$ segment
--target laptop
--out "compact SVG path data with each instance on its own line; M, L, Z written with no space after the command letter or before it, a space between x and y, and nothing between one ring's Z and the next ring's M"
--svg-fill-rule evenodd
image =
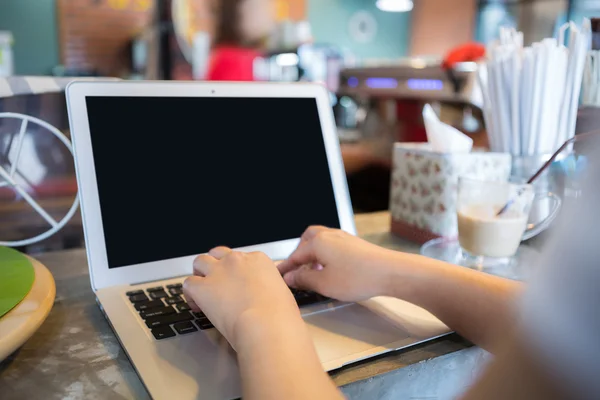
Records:
M285 260L298 245L301 234L310 225L324 225L357 234L328 91L318 85L306 84L163 82L78 82L71 83L66 90L91 284L98 303L148 391L154 399L230 399L242 396L236 354L202 313L192 313L182 296L182 283L192 270L192 259L220 244L242 251L262 251L276 261ZM308 292L293 290L325 371L330 371L367 358L428 340L422 337L414 337L400 326L360 305L339 302Z

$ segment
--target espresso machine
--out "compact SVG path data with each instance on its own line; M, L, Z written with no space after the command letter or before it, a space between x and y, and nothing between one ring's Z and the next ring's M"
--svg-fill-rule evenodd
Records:
M350 147L354 144L376 143L370 148L377 148L379 161L358 172L347 173L352 200L357 210L368 212L388 209L392 151L394 142L427 142L422 113L424 105L430 103L442 122L453 126L473 138L475 147L488 147L482 110L483 104L482 94L478 84L476 63L458 63L451 69L444 69L441 61L416 58L409 58L390 64L341 69L334 111L340 142Z
M388 65L345 69L341 71L339 90L337 91L338 101L334 109L341 140L358 140L376 133L381 130L392 131L397 141L426 141L421 113L423 106L427 103L431 103L442 121L454 126L469 135L479 136L484 127L482 111L483 103L482 95L477 82L477 63L457 63L453 69L448 70L442 67L441 62L415 58L410 58Z

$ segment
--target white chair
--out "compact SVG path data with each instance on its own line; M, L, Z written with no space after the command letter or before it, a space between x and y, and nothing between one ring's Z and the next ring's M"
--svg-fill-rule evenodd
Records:
M20 240L12 241L0 241L0 246L15 247L28 246L39 242L48 238L56 233L64 227L71 219L77 210L79 203L79 198L76 192L72 204L60 221L55 220L19 183L15 177L18 172L19 162L21 158L23 145L28 128L32 124L37 126L53 135L73 154L73 150L70 141L62 132L52 125L38 118L23 114L17 113L6 112L0 114L0 122L4 119L15 119L20 121L20 128L18 132L14 134L14 139L9 142L8 147L5 151L5 154L10 154L12 150L14 155L10 161L10 167L8 170L0 164L0 188L5 187L10 187L30 205L32 209L44 219L49 224L49 229L42 233L32 237Z

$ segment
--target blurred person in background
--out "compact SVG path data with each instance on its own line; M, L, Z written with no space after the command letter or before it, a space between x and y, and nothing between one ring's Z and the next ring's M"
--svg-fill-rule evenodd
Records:
M216 0L216 28L209 62L209 66L206 79L210 81L254 81L254 60L261 56L266 44L266 40L272 32L275 26L275 10L272 0Z
M516 400L547 399L600 399L600 269L598 265L600 254L596 233L600 226L600 214L597 209L600 202L600 162L598 146L594 146L587 169L582 198L566 204L553 236L533 269L534 274L527 289L520 283L417 255L397 252L379 247L344 232L323 227L310 227L303 235L298 247L287 260L277 265L263 253L239 253L226 248L216 248L194 260L194 275L184 282L184 292L192 308L202 310L237 352L245 399L339 399L344 398L330 378L323 370L304 322L288 286L303 290L310 290L341 301L358 302L376 296L394 296L428 310L453 330L472 342L493 353L495 357L474 385L468 388L462 399L512 399Z

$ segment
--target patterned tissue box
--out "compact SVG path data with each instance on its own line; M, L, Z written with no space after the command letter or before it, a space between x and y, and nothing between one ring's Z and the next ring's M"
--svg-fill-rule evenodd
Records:
M457 186L459 177L468 177L478 179L496 181L508 181L511 169L511 154L482 152L460 153L437 153L431 152L428 144L404 143L395 143L391 188L390 205L392 220L391 232L396 235L421 244L436 238L454 238L457 234L456 202L457 198Z

